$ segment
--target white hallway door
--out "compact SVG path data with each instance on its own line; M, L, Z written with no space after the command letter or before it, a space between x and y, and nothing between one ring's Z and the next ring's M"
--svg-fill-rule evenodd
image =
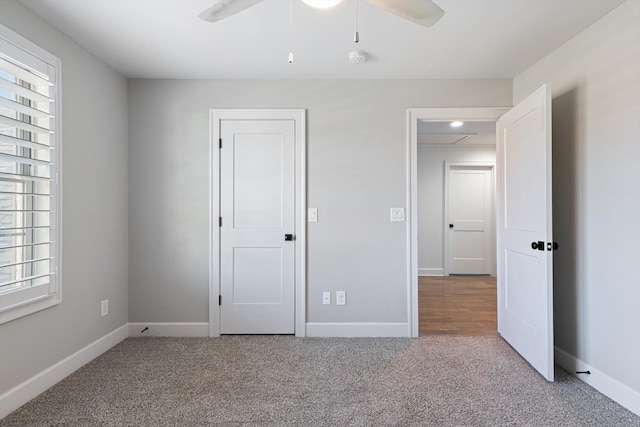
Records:
M553 301L553 260L551 178L551 105L548 89L543 86L499 119L497 129L498 136L497 157L497 177L498 293L498 333L550 382L554 380Z
M493 185L491 166L462 166L452 165L448 168L447 191L447 210L448 218L447 222L448 244L448 274L487 275L491 273L491 225L493 213L492 207L493 197L492 193Z
M295 122L291 120L223 120L220 125L222 144L220 151L220 290L221 294L220 317L220 334L292 334L295 330L294 278L295 254L295 144Z

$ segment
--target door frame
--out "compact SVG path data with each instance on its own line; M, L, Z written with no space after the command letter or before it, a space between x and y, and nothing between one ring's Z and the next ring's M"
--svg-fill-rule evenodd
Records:
M224 120L293 120L295 124L295 228L294 285L295 337L306 337L306 109L210 109L209 158L210 183L209 196L209 337L215 337L220 336L220 308L219 304L220 286L220 229L218 225L218 219L220 215L220 152L219 148L220 130L220 123Z
M407 336L412 337L418 337L419 333L418 308L418 282L417 219L417 142L418 138L417 127L418 120L446 120L481 121L496 121L512 107L473 107L469 108L407 108L406 168L406 176L407 222L406 236L407 246L407 263L406 267L407 275L407 321L408 327Z
M448 215L449 213L449 174L452 168L475 167L490 171L491 175L492 191L490 205L491 205L490 222L490 237L491 241L489 259L490 264L491 276L496 276L496 237L495 226L496 220L495 215L496 189L495 162L483 161L445 161L444 198L443 227L446 231L449 223ZM449 238L448 235L443 240L444 245L443 260L443 270L444 276L449 276L449 266L450 252Z

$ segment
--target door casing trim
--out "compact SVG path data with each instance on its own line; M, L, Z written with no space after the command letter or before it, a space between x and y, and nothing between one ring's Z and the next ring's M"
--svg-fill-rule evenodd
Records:
M496 121L512 107L473 107L469 108L407 108L406 149L406 185L407 217L406 239L407 243L406 269L407 277L407 322L408 326L407 337L418 337L419 333L418 310L418 287L417 212L417 120L451 120L484 121Z
M295 297L294 309L295 313L295 337L306 337L306 109L210 109L209 156L209 297L209 337L215 337L220 336L220 307L218 303L220 292L220 230L218 224L218 218L220 214L220 153L219 149L220 123L224 120L293 120L295 124L295 233L294 287Z

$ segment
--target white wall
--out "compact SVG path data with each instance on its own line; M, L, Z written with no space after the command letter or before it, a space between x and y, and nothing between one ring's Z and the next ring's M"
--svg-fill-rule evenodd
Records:
M1 0L0 5L0 23L49 51L62 60L62 70L63 222L62 304L0 325L0 395L30 378L127 322L127 272L128 266L127 219L127 82L123 77L13 0ZM109 298L110 315L100 319L100 301Z
M495 148L471 148L435 147L422 144L418 144L417 169L418 217L418 275L444 275L444 196L445 161L488 162L495 162L496 158ZM495 255L491 269L495 272ZM491 237L495 242L495 231ZM495 144L495 135L493 140Z
M548 83L553 93L554 239L561 245L554 258L555 337L556 346L592 367L591 381L597 380L597 373L627 386L635 392L635 412L640 412L640 2L628 1L514 79L514 101L519 101L543 83Z
M407 322L406 223L389 222L389 207L405 206L406 152L406 108L413 107L509 106L512 101L511 80L458 81L454 80L217 81L133 80L129 84L130 138L130 233L129 320L133 322L206 322L208 311L208 173L209 133L208 112L210 108L306 108L308 112L307 134L308 206L318 208L319 221L308 226L308 286L307 321L312 322ZM347 306L321 305L322 291L347 290Z

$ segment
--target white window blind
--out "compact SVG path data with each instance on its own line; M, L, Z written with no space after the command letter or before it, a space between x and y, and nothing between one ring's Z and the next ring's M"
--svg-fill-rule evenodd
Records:
M0 26L0 324L60 302L59 269L59 169L59 116L58 81L60 69L60 61L52 55L3 26Z

